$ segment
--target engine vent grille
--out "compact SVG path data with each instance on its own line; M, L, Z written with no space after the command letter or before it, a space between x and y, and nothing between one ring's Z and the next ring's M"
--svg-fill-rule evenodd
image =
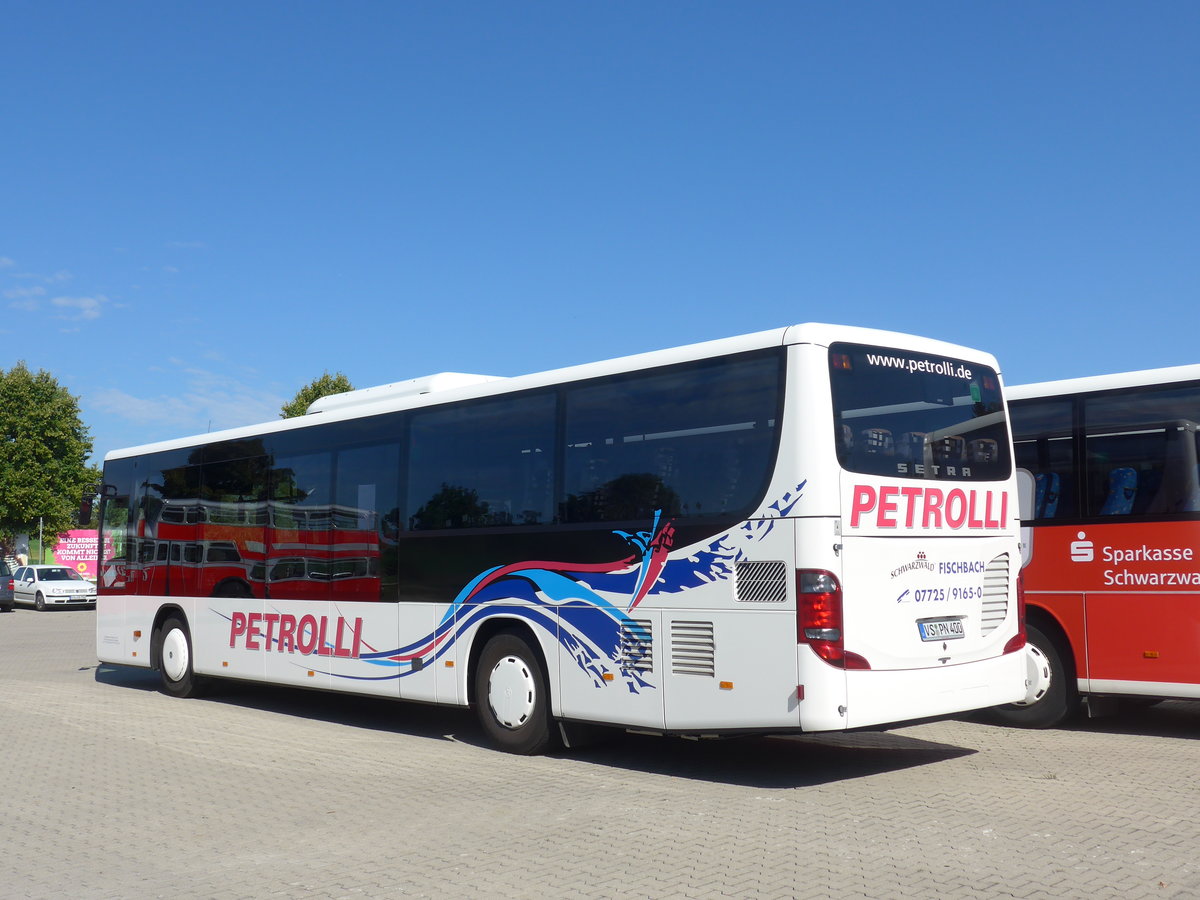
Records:
M990 561L985 569L982 601L981 606L981 635L986 636L993 632L1004 622L1008 611L1010 589L1010 573L1009 554L1004 553Z
M787 601L787 565L782 561L738 562L735 567L736 593L736 600L740 602L761 603L782 603Z
M700 621L676 620L671 622L671 657L672 673L680 675L715 676L715 645L713 622Z
M653 645L652 622L648 620L631 619L621 622L620 643L620 667L623 672L649 673L653 671Z

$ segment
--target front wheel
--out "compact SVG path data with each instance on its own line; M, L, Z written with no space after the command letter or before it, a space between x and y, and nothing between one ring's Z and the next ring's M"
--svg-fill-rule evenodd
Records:
M1024 701L993 708L989 712L989 717L998 724L1029 728L1047 728L1059 725L1079 708L1079 697L1073 674L1066 662L1066 655L1057 641L1034 626L1027 626L1026 660L1027 664L1027 693Z
M191 697L199 694L200 680L193 673L190 634L185 622L179 617L173 616L165 620L160 630L159 655L160 686L164 693L179 697Z
M35 597L35 609L38 611L44 611L46 608L45 600L42 592L38 591Z
M533 755L543 752L552 746L554 731L550 711L548 682L539 655L522 636L512 632L503 632L491 638L484 647L475 674L475 704L480 723L491 742L500 749L514 754Z

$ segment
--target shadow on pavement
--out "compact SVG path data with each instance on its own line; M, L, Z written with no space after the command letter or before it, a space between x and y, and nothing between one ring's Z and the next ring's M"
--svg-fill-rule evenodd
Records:
M617 729L597 729L600 740L582 747L553 754L553 758L659 775L766 788L791 788L818 785L940 762L975 753L972 749L884 732L866 732L774 737L745 737L698 741L625 732ZM378 731L460 743L491 751L470 710L234 681L220 681L202 698L180 702L213 702ZM100 665L94 674L97 682L150 693L158 689L157 671Z
M159 684L159 672L146 669L109 665L102 662L90 667L81 667L80 671L95 670L95 682L152 692L158 690Z
M976 750L882 732L774 737L742 737L719 740L690 741L677 738L622 734L607 743L573 752L575 758L601 765L669 776L763 788L790 788L814 786L880 774L953 759L972 754Z
M1064 730L1103 734L1122 734L1171 738L1200 739L1200 701L1188 700L1169 700L1145 705L1123 704L1116 714L1089 719L1084 714L1063 726Z

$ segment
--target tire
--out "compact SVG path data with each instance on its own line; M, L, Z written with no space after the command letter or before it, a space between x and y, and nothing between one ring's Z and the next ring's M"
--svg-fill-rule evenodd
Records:
M556 731L550 713L550 697L548 684L540 654L520 635L513 632L501 632L487 642L479 659L474 677L476 711L483 730L492 744L505 752L523 755L536 755L554 747Z
M1049 728L1060 724L1078 711L1080 703L1073 668L1067 664L1068 657L1057 640L1034 626L1027 626L1027 652L1030 658L1030 688L1033 695L1028 701L996 707L989 711L989 717L998 724L1028 728Z
M192 650L189 631L184 620L176 616L171 616L164 621L159 631L157 644L158 648L158 664L161 690L168 695L185 698L196 696L200 693L201 681L194 673L192 663Z
M35 597L35 609L38 611L45 611L46 605L42 592L38 591Z

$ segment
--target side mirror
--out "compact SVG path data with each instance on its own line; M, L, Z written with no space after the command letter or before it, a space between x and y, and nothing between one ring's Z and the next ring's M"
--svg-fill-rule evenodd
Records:
M93 511L93 496L86 495L82 498L78 514L78 524L80 528L85 528L90 524Z

